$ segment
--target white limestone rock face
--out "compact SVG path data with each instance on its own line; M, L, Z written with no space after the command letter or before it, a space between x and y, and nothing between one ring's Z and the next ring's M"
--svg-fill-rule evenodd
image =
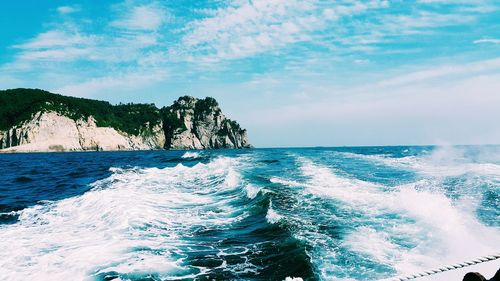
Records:
M98 151L123 150L132 150L132 147L129 142L128 136L125 134L121 134L113 128L107 127L96 127L95 119L91 116L84 120L77 120L76 123L78 128L79 136L80 141L82 150L94 150Z
M172 143L169 149L179 150L181 149L185 149L189 150L194 149L204 149L204 148L201 144L198 138L188 131L184 131L179 134L174 135L172 139Z
M155 126L149 134L144 133L139 136L129 135L110 127L97 127L94 117L90 116L86 120L82 119L75 121L67 117L54 112L39 112L34 115L32 119L24 122L0 134L0 144L1 152L32 152L71 151L86 151L90 150L99 151L130 150L145 150L163 148L165 141L165 137L161 125Z
M169 149L203 149L205 148L195 134L193 134L193 130L194 124L193 125L194 108L195 100L181 101L183 109L179 111L173 112L177 118L181 121L185 128L175 130L171 136Z
M163 149L165 145L165 134L163 130L163 125L161 121L159 125L153 126L150 131L144 130L140 132L139 136L131 135L129 136L129 140L133 148L139 150Z
M180 126L167 128L165 133L167 137L166 148L171 149L203 149L226 148L246 148L251 147L248 141L246 130L240 128L237 123L225 117L215 100L211 98L201 99L186 96L180 98L171 106L167 109L171 116L170 121L175 124L181 124Z
M53 112L39 112L34 115L32 119L24 122L19 126L11 128L5 132L0 144L4 151L11 152L61 151L76 151L81 149L78 129L74 121L69 118L65 117Z

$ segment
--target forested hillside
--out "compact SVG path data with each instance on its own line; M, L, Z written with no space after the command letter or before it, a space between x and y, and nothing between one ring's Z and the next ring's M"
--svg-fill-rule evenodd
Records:
M35 89L20 89L0 90L0 130L5 130L26 120L30 119L33 114L40 111L54 111L76 120L84 117L93 116L98 126L105 127L112 127L127 133L137 135L140 129L146 125L149 127L159 124L161 119L160 110L153 104L134 104L130 103L126 104L113 105L108 102L89 99L72 97L55 94L43 90Z

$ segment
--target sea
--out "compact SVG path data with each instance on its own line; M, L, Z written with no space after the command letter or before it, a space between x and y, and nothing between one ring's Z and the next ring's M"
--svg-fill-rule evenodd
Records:
M330 280L379 280L497 253L500 249L500 146L396 146L392 147L281 148L232 150L98 152L0 154L0 280Z

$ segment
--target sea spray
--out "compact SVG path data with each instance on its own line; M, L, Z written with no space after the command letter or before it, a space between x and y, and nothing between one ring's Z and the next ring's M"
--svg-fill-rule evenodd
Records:
M301 157L297 159L301 164L302 173L310 179L302 183L273 178L273 182L295 186L303 186L304 192L316 195L329 200L337 200L343 205L355 209L360 214L353 218L347 219L345 223L354 229L347 234L342 244L347 252L356 252L367 256L382 266L388 266L400 273L407 273L420 269L438 265L444 261L450 262L457 259L468 259L472 251L480 255L490 253L500 241L500 234L498 230L486 227L470 214L443 194L444 190L439 186L440 182L431 179L391 188L348 177L348 171L342 171L343 176L337 175L335 170L322 165L314 164L311 160ZM316 249L317 253L312 260L319 262L318 267L337 267L333 264L324 263L324 249ZM312 240L307 242L313 245L318 242ZM463 241L467 241L467 247L463 246ZM312 231L305 229L300 232ZM308 224L298 224L304 226Z
M180 157L186 159L190 158L194 159L198 158L202 156L202 153L200 152L194 151L196 152L188 151L186 152Z

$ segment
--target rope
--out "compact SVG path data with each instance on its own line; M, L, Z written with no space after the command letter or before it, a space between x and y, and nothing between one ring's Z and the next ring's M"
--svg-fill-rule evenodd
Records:
M444 266L414 274L387 279L387 281L401 281L417 279L418 278L433 275L439 273L448 271L462 268L481 263L495 260L500 258L500 253L497 254L486 256L471 260L460 263Z

